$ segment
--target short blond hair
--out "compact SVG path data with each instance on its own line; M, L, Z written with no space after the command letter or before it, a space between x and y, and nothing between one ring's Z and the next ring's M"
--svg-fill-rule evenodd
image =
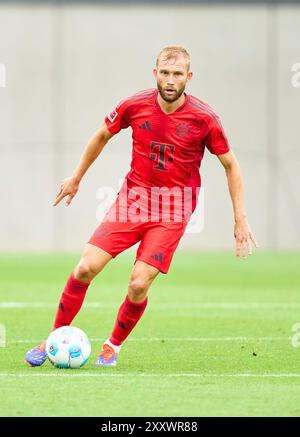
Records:
M162 49L161 50L157 56L156 65L158 68L158 64L161 57L163 54L164 60L166 60L167 61L171 59L176 58L180 55L182 55L187 61L187 69L189 72L190 66L190 57L189 53L185 47L176 45L172 45L174 46L167 46Z

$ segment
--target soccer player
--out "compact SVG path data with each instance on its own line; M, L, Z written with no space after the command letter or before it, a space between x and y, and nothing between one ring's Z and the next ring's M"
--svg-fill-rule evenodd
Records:
M53 328L70 325L82 306L88 287L93 279L111 259L140 241L125 300L121 305L110 337L105 342L95 364L99 366L115 366L122 345L142 316L147 306L149 288L159 272L167 274L174 253L183 234L190 217L196 206L198 192L201 184L199 169L206 148L217 157L225 169L234 212L234 235L236 242L236 256L245 258L252 253L252 242L256 248L257 243L248 223L244 206L242 177L239 165L229 145L219 118L210 106L193 96L185 93L186 83L192 79L189 53L183 46L167 46L160 51L153 71L158 87L139 92L123 100L105 119L104 123L88 143L78 165L71 176L63 181L54 203L56 206L64 197L68 206L76 194L83 176L99 155L108 141L121 130L131 126L133 141L131 168L127 175L115 201L85 247L81 258L68 280L62 293ZM27 352L25 359L32 366L42 365L46 359L44 340L36 347Z

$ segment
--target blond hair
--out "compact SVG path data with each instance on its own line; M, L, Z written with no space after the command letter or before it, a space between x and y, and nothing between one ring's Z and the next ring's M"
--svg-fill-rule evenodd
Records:
M164 60L167 61L171 59L177 58L180 54L181 55L187 60L187 69L189 72L190 66L190 57L189 53L185 47L181 46L173 45L175 46L167 46L162 49L161 50L157 56L156 65L158 68L158 64L161 57L163 55Z

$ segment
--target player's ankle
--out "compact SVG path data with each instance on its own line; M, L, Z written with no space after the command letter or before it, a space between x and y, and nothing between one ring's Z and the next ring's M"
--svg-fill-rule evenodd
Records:
M108 339L103 343L106 344L113 348L116 354L119 354L122 345L116 345L111 342L110 339Z

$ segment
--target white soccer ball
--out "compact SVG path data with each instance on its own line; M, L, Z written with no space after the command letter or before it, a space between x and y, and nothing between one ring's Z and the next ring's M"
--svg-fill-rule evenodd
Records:
M81 329L71 326L64 326L53 331L48 338L46 344L46 352L49 360L55 367L62 368L80 368L88 361L91 351L91 344L89 339L85 333Z

